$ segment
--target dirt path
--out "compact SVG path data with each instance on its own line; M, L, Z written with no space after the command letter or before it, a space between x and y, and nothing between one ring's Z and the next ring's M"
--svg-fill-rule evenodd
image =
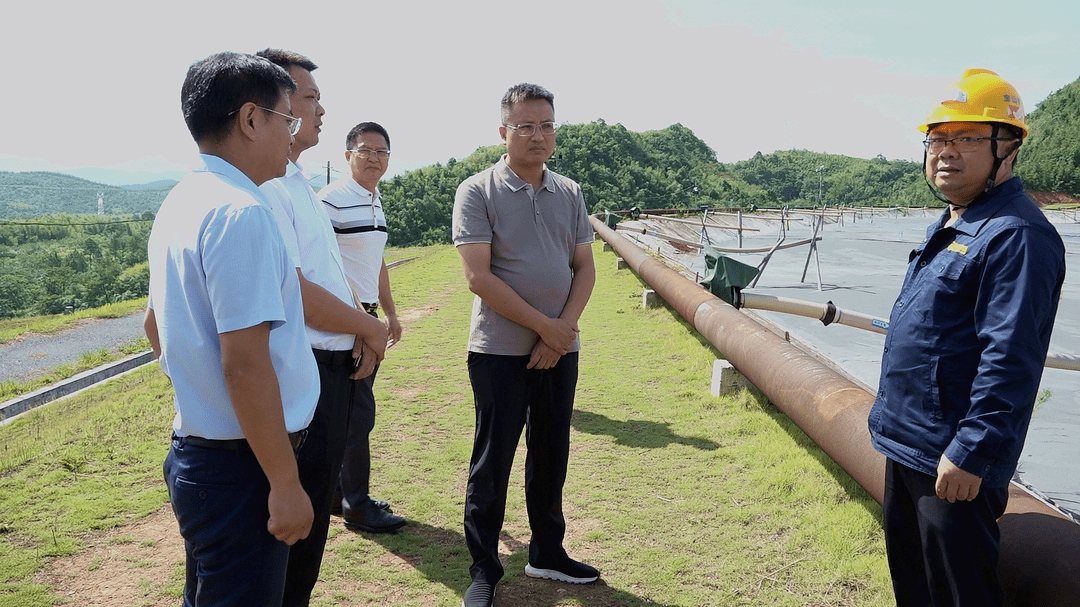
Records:
M170 506L166 503L158 511L131 525L117 528L85 538L90 548L78 554L54 560L49 568L35 576L35 582L45 584L52 588L55 595L82 607L176 607L182 603L181 598L163 599L161 591L184 561L183 542Z

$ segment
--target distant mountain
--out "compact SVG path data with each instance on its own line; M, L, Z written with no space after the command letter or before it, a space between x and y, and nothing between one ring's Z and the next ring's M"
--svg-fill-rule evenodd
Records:
M158 181L153 183L122 187L95 182L65 174L44 172L0 172L0 218L31 217L55 213L84 214L97 214L99 195L105 215L132 215L139 216L147 212L155 214L166 196L176 182L171 180Z
M179 181L175 179L163 179L154 182L125 185L121 185L117 186L124 189L140 191L143 190L150 190L171 189Z
M127 171L115 169L105 169L89 167L66 170L63 173L98 183L116 186L125 186L125 184L147 184L162 181L178 181L187 173L183 171L149 172L145 171Z

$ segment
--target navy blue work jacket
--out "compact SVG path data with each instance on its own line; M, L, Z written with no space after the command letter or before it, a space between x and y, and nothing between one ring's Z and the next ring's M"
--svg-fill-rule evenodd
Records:
M1046 357L1065 272L1063 243L1057 232L1026 194L1019 179L1014 177L968 208L951 227L944 227L949 211L927 230L927 239L911 254L903 286L893 308L884 347L878 395L868 418L874 447L888 457L911 468L935 476L941 454L964 470L980 476L985 487L1006 487L1015 470L1025 440Z

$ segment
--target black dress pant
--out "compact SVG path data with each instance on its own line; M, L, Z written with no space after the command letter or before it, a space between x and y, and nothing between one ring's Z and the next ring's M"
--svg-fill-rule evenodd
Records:
M376 403L373 391L373 385L380 365L376 365L373 373L364 379L350 381L352 395L352 399L348 414L347 430L339 481L336 486L334 499L340 501L344 515L348 517L352 512L365 504L369 499L370 471L371 467L370 434L375 424Z
M349 376L353 371L351 351L332 352L315 350L320 378L320 397L304 443L298 454L298 468L300 480L311 501L314 512L314 520L308 537L295 543L290 549L282 607L303 607L308 605L311 592L318 578L330 520L331 497L340 469L345 445L346 431L352 388Z
M1004 513L1008 499L1008 488L981 488L975 500L950 502L935 496L936 477L912 469L887 458L884 503L884 522L887 553L898 607L1000 607L1004 600L997 574L1000 540L997 520Z
M558 559L565 555L562 546L566 526L562 511L562 491L566 476L569 447L569 433L578 373L578 353L563 355L554 367L544 370L526 369L530 356L504 356L469 352L468 369L474 395L476 427L466 495L464 526L466 542L473 560L470 576L495 584L504 574L498 555L498 542L504 518L509 477L522 429L526 428L525 494L532 536L529 547L530 562L535 564Z

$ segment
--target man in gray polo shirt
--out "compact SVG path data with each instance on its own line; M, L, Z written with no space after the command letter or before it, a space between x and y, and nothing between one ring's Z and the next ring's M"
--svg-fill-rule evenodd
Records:
M579 340L577 323L596 281L591 246L593 235L579 184L547 169L545 164L555 148L554 95L538 85L518 84L502 98L500 134L508 151L496 165L465 180L458 188L454 207L452 233L470 288L475 294L468 349L468 368L474 395L476 426L465 504L465 537L474 562L469 570L473 581L462 602L465 607L493 605L494 589L504 572L498 557L498 538L503 522L508 482L516 447L525 426L528 451L525 478L526 501L532 533L526 575L571 583L589 583L599 578L599 570L569 558L562 545L566 526L561 505L569 452L569 429L577 378Z

